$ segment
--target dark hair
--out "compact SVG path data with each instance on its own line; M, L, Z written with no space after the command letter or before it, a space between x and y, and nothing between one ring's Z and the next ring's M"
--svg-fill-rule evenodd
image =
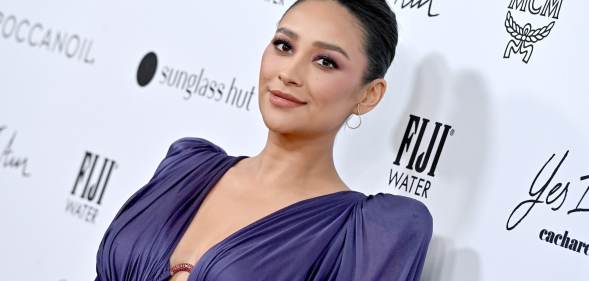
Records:
M337 2L343 6L357 18L363 30L364 36L364 50L368 60L368 65L363 78L363 83L367 83L377 78L383 78L392 62L395 55L395 51L398 40L398 33L396 17L394 13L385 0L330 0ZM292 8L307 0L298 0L288 8L282 17L288 13Z

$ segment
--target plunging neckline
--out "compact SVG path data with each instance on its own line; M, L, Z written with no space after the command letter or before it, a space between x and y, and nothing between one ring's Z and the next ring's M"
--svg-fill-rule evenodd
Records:
M341 194L354 193L365 195L363 193L353 190L342 190L300 200L272 212L256 220L251 223L240 228L218 242L214 244L207 250L203 253L193 266L192 270L187 277L187 281L189 281L194 273L199 271L202 264L209 255L218 248L240 234L269 219L302 204ZM241 156L234 157L228 165L222 168L221 172L207 185L203 191L205 196L200 201L189 217L180 231L180 235L175 238L171 247L166 256L167 272L167 280L169 280L172 276L170 272L171 266L171 256L181 240L186 233L190 224L198 212L203 202L210 193L213 188L228 171L230 169L243 159L250 157L243 155ZM233 156L225 156L229 158Z

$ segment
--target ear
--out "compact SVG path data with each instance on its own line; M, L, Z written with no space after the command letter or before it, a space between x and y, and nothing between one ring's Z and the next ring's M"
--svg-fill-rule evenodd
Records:
M380 101L384 95L387 87L387 83L385 79L381 78L378 78L368 83L366 86L365 86L359 103L360 111L360 115L368 112L372 110ZM358 114L358 109L357 107L353 109L354 114Z

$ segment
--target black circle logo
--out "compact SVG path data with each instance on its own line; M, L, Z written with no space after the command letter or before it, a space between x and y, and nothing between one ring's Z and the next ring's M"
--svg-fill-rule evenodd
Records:
M150 83L155 75L157 68L157 62L158 64L157 55L153 52L149 52L144 56L139 65L137 72L137 83L142 87L143 87Z

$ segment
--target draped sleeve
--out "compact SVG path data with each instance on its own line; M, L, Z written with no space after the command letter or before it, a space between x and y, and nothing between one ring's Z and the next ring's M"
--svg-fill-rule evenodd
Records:
M179 163L195 154L199 154L204 151L220 152L225 153L225 152L222 148L207 140L208 139L193 137L184 137L173 142L169 147L167 153L156 169L153 178L157 177L174 167L176 163Z
M433 224L431 215L427 207L420 201L407 197L384 193L368 196L362 210L362 237L359 250L364 253L357 256L362 259L356 263L361 265L355 275L360 277L353 280L372 280L419 281L427 252L428 246L432 236Z
M156 202L172 189L180 186L177 182L182 180L186 175L211 158L220 153L227 154L222 148L203 138L191 137L184 137L174 141L169 147L166 154L160 162L151 178L141 187L132 194L120 208L105 232L97 251L96 269L97 273L96 280L116 280L121 279L112 277L117 273L115 260L120 261L121 254L114 251L116 245L120 243L122 230L131 228L131 222L135 221L137 225L150 225L150 222L141 222L144 216L140 216L149 208L156 206ZM147 218L154 222L158 217Z
M159 182L167 179L169 175L178 176L177 172L183 169L186 170L186 165L198 165L199 163L192 162L187 163L186 159L194 159L194 155L201 155L208 152L219 153L217 152L226 153L222 148L204 138L192 137L183 137L173 142L169 147L166 154L159 164L150 180L130 197L123 205L113 219L117 219L121 213L125 211L127 207L140 198L145 196L154 191L153 187L158 185ZM205 160L203 156L198 159Z

